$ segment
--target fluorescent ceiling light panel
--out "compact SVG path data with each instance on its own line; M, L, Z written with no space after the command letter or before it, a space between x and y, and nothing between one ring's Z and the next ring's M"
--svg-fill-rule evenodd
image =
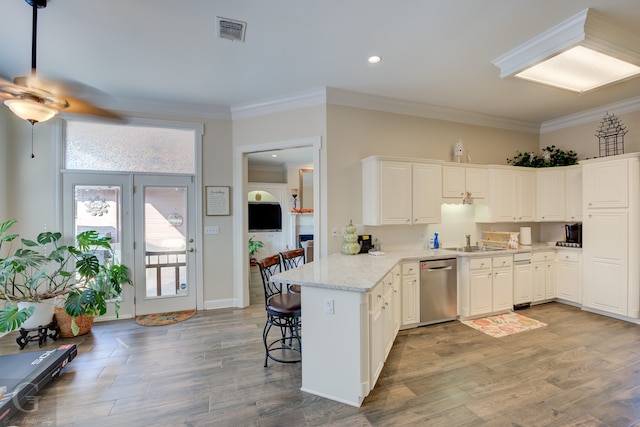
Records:
M500 78L513 76L581 93L640 75L640 35L626 31L613 24L601 14L592 9L587 9L496 59L492 62L500 68Z

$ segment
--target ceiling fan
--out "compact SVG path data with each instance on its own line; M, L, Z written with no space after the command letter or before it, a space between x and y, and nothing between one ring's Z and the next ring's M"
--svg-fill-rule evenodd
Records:
M109 111L100 108L78 98L70 96L70 86L60 82L46 82L39 79L36 72L37 11L42 8L46 8L48 0L25 0L25 2L33 8L31 74L27 76L15 77L12 82L0 77L0 98L5 99L4 103L15 115L33 124L46 121L54 117L62 110L66 113L90 115L102 118L121 121L122 117Z

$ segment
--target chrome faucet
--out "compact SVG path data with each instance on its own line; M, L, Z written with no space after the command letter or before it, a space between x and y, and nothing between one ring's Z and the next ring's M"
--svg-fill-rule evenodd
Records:
M470 247L471 246L470 241L470 235L466 235L466 247Z

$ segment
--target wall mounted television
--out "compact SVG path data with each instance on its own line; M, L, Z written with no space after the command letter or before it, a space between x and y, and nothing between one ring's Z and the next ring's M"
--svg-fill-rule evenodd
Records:
M248 222L249 232L277 232L282 231L282 212L280 204L276 202L249 202L248 207Z

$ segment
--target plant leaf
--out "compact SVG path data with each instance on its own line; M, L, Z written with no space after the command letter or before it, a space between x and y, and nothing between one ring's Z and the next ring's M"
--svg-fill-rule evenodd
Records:
M19 310L17 306L7 306L5 309L0 311L0 332L8 332L17 329L32 315L34 311L34 307L30 307Z

